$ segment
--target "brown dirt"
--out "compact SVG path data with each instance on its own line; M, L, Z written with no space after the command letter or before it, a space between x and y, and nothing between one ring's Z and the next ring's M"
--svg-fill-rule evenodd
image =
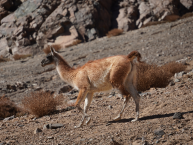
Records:
M164 88L152 88L141 94L140 111L140 121L132 123L131 119L135 117L135 106L133 100L130 101L124 113L122 120L117 122L109 122L117 115L121 108L123 101L117 93L112 97L109 98L109 93L100 93L96 94L90 107L88 113L92 119L91 123L88 126L84 125L83 128L73 129L79 123L81 116L76 109L67 111L63 105L58 107L59 111L52 115L44 116L40 118L30 115L26 115L7 121L0 120L0 142L5 142L11 144L126 144L141 144L146 141L149 144L193 144L193 109L192 105L193 83L193 79L191 73L185 75L177 82ZM192 47L193 41L192 37L193 31L193 24L192 26L193 17L189 17L175 22L148 27L125 33L119 36L108 38L107 37L101 38L88 43L75 46L60 50L61 54L71 66L76 67L82 65L88 61L115 55L122 54L126 55L133 50L137 50L141 53L143 60L149 63L154 63L160 65L173 61L181 60L182 62L186 61L190 64L187 69L188 72L193 69L193 51ZM53 66L42 68L40 63L45 55L42 51L42 54L22 60L5 62L0 63L0 97L4 94L20 106L22 98L32 91L47 90L57 93L61 87L68 85L60 79ZM34 134L34 130L37 128L43 129L43 125L53 123L62 123L64 127L57 129L46 129L39 133ZM7 88L7 85L13 85L18 82L24 83L26 87L17 87L13 90ZM73 99L77 97L77 92L72 93L64 93L64 99ZM183 112L183 119L173 119L172 115L176 112ZM154 131L160 129L166 133L161 137L155 135Z

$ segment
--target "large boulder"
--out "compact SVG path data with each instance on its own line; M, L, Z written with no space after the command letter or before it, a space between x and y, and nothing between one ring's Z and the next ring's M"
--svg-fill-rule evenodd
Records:
M23 50L30 52L28 46L34 46L42 48L49 43L62 45L64 47L76 39L81 39L84 41L89 41L99 37L104 36L108 32L111 25L111 17L110 13L111 7L111 0L105 1L100 0L96 1L92 0L89 1L85 0L81 1L73 0L65 0L61 1L55 0L28 0L23 2L21 6L15 11L1 20L1 24L0 29L1 34L0 38L6 38L8 44L10 42L9 49L13 49L13 54L18 52L26 52ZM22 47L22 51L18 50ZM33 47L30 49L34 49Z
M181 4L190 11L193 11L193 0L180 0Z

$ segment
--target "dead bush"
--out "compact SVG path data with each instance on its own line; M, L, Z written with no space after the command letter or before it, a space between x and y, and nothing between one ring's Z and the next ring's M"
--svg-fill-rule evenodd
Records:
M26 57L31 57L33 55L29 54L14 54L13 57L14 60L18 60L28 58Z
M175 62L171 62L166 64L162 66L161 65L161 69L162 69L169 72L173 75L176 73L183 71L186 69L186 65L185 65L181 63Z
M122 34L123 32L123 30L119 29L114 29L112 30L111 30L106 34L108 38L112 37L113 36L117 36Z
M73 40L72 44L71 44L64 46L67 48L78 44L82 42L82 41L78 39L74 41Z
M1 55L0 58L0 63L2 62L6 62L11 60L8 58L6 58Z
M5 118L13 115L17 116L17 113L18 115L21 111L22 110L18 107L17 107L15 103L8 98L4 96L3 96L1 97L0 98L0 118Z
M184 70L185 70L186 66L180 63L175 62L171 62L171 63L166 64L162 66L158 66L154 64L138 63L137 64L137 86L136 86L138 91L144 91L149 89L153 87L157 88L158 86L159 88L166 87L169 83L170 79L175 73L180 72Z
M38 91L40 92L31 92L29 96L25 97L22 101L22 103L24 107L25 110L29 112L29 113L34 115L38 117L42 117L42 116L51 114L56 111L56 107L62 102L61 100L61 96L54 97L50 92Z
M49 54L51 52L50 49L50 45L48 45L47 44L43 50L45 54ZM61 45L57 44L52 44L54 45L51 45L56 51L58 51L62 48Z

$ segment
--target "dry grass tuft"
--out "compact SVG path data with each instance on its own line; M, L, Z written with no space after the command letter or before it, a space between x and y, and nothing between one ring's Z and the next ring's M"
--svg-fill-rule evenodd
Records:
M13 57L14 60L18 60L28 58L26 57L31 57L33 55L29 54L14 54Z
M82 41L78 39L74 41L73 40L72 44L71 44L64 46L67 48L78 44L82 42Z
M173 22L178 20L180 17L179 15L176 15L172 14L174 15L169 15L164 18L163 21L169 22Z
M165 21L151 21L153 22L149 22L141 27L142 28L151 26L156 25L162 24L167 22Z
M10 100L11 99L4 97L6 96L2 96L1 98L0 96L0 118L5 118L10 116L19 114L21 111L22 110L18 107L17 107L15 103Z
M159 88L166 87L169 83L170 79L175 73L180 72L184 70L185 70L186 66L180 63L175 62L171 62L171 63L166 64L162 66L158 66L153 64L151 65L152 64L141 63L137 63L137 73L138 71L137 78L137 90L140 91L144 91L149 89L153 87L157 88L158 86Z
M183 15L180 19L189 18L187 17L192 17L193 15L193 13L187 13Z
M24 109L29 112L29 113L34 115L38 117L42 117L42 116L51 114L55 112L56 111L56 107L62 102L61 100L61 96L58 96L54 98L53 94L52 94L49 92L40 91L38 92L31 92L31 94L23 99L22 104L24 105Z
M11 60L8 58L4 58L1 54L0 59L0 63L2 62L6 62Z
M49 54L51 52L50 49L50 45L48 45L47 44L43 50L45 54ZM57 44L52 44L54 45L51 45L56 51L58 51L62 48L61 45Z
M112 37L113 36L117 36L122 34L123 32L123 30L119 29L114 29L112 30L111 30L106 34L108 38Z

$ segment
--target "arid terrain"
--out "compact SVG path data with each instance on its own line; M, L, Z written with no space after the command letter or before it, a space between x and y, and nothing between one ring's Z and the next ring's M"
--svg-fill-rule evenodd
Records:
M180 144L193 144L193 77L193 17L188 18L179 20L174 22L151 26L123 33L122 35L110 38L106 37L99 38L90 42L81 44L60 50L60 53L71 66L76 67L83 65L88 61L115 55L127 55L130 51L136 50L140 52L142 56L142 60L148 63L153 63L160 65L173 61L181 61L189 64L186 69L179 78L172 77L173 82L164 88L154 88L140 93L141 98L140 107L140 120L136 122L130 122L135 116L135 106L132 98L125 110L122 120L115 122L111 122L113 118L117 115L121 108L123 100L117 92L113 93L96 93L88 113L92 118L91 123L87 126L85 125L81 128L74 129L74 126L78 124L81 118L81 114L75 109L65 109L65 104L58 107L59 111L55 114L38 118L32 115L26 115L19 117L15 117L10 120L0 120L0 144L22 144L54 144L92 144L110 144L114 145L125 144L130 144L134 145L141 144L147 145L148 144ZM53 66L41 67L41 61L46 55L42 52L41 54L21 60L4 62L0 63L0 96L5 95L22 107L21 100L32 91L47 90L57 93L61 93L62 88L68 85L61 80ZM64 91L62 96L70 100L75 99L78 93L75 91L71 93ZM45 129L44 125L57 123L62 124L62 127L55 129ZM172 119L175 112L181 112L183 116L179 119ZM21 84L21 87L12 88L16 84ZM36 131L37 127L42 131Z

